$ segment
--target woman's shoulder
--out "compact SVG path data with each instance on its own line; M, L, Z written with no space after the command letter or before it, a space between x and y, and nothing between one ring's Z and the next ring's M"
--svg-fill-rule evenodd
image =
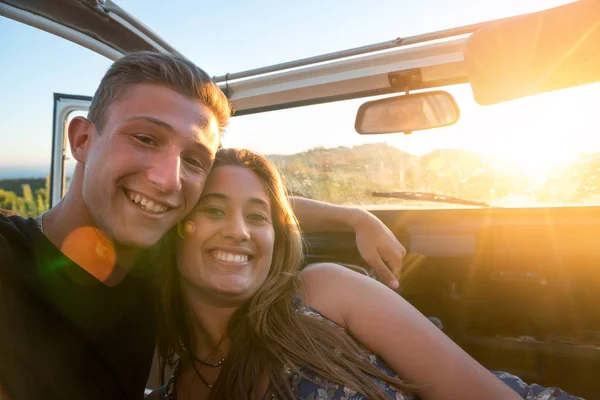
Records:
M361 285L374 280L374 279L362 273L360 273L343 265L329 262L310 264L301 270L298 275L301 280L309 289L315 287L321 287L325 286L335 290L343 289L345 285Z
M314 263L308 265L299 272L299 276L313 276L318 275L327 276L339 273L343 270L347 270L348 269L338 263L328 262L322 262L318 263Z
M372 279L347 268L339 264L331 263L319 263L309 265L299 272L298 276L300 280L300 294L302 302L306 304L311 310L317 310L320 314L343 328L347 327L343 317L344 309L350 305L356 295L356 287L362 285L364 279Z
M320 298L319 294L323 294L326 297L334 295L341 291L343 292L346 285L362 278L370 279L339 264L333 263L315 263L307 266L298 273L302 285L308 296L312 296L317 302Z

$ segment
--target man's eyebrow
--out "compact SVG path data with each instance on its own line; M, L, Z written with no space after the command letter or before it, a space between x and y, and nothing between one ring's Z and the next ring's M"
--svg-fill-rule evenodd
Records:
M215 198L221 200L228 200L229 198L228 196L222 193L207 193L203 195L202 195L199 201L199 203L209 198ZM269 204L265 200L258 198L253 197L249 199L249 202L255 204L263 206L268 209L269 209Z
M128 122L132 122L141 121L148 122L152 124L156 125L162 128L170 131L174 131L175 130L171 125L166 122L159 119L153 117L143 116L135 116L137 117L132 117L127 119L126 121Z
M137 116L126 119L126 122L135 122L139 121L148 122L162 128L167 130L170 132L175 132L175 129L171 125L166 122L156 118L147 116ZM199 150L210 154L210 151L204 143L196 142L195 141L194 146ZM208 126L208 122L203 124L200 124L202 129L206 128Z

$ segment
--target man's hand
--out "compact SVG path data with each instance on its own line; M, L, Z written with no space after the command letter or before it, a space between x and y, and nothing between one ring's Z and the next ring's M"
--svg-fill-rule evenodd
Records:
M346 232L351 231L355 232L357 247L361 256L374 271L382 282L394 290L400 286L398 280L402 267L403 259L406 254L406 250L389 229L377 218L367 211L357 207L347 207L299 197L291 197L290 199L295 213L304 232Z
M364 211L358 219L353 224L356 237L356 242L358 250L361 256L374 270L380 280L390 288L395 289L399 287L398 278L401 272L403 259L406 254L406 250L403 245L399 242L389 228L371 213Z

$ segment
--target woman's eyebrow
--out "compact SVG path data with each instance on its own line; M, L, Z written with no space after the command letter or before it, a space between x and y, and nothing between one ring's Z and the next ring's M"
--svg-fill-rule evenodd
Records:
M215 198L221 200L228 200L229 198L228 196L222 193L218 193L208 192L210 193L203 194L200 198L198 202L201 202L208 198Z
M229 196L226 195L222 193L214 192L208 192L210 193L203 194L200 198L198 202L199 203L207 199L214 198L214 199L223 200L229 200ZM265 207L267 209L269 209L269 203L263 199L255 197L253 197L248 200L249 203Z
M250 201L248 202L265 207L267 209L269 209L269 204L265 200L258 198L252 198L248 200Z

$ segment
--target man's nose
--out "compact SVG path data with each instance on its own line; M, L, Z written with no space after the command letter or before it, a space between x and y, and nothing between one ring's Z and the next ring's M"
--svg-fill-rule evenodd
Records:
M236 241L246 241L250 239L250 234L244 216L240 213L236 213L228 218L223 228L223 235L227 238L232 239Z
M154 160L154 164L149 169L147 174L149 181L158 187L161 191L166 193L179 192L181 189L181 159L179 154L171 154L166 154L162 157L158 157Z

